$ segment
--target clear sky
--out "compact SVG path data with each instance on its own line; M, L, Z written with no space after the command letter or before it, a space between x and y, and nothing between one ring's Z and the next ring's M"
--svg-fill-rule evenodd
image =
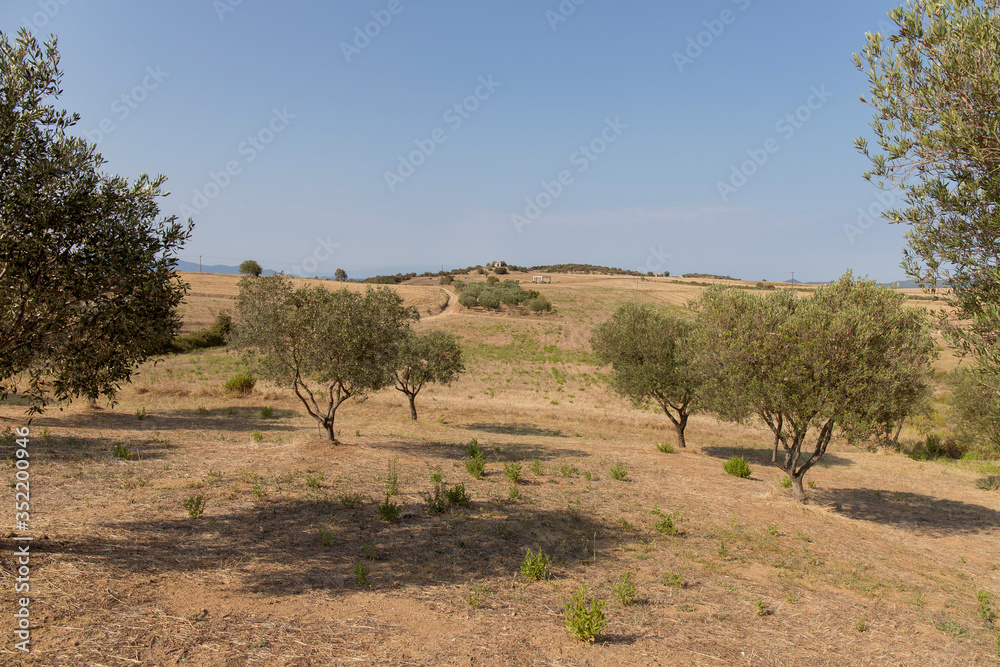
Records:
M535 0L361 0L281 2L274 0L179 0L168 2L88 0L5 0L0 7L0 30L9 35L25 25L37 36L57 35L65 75L59 106L81 114L75 131L97 142L109 172L133 177L143 172L168 176L162 213L195 219L195 233L180 257L209 264L232 264L254 257L266 268L324 276L341 267L358 276L373 269L459 267L500 259L519 265L577 262L653 271L723 273L747 279L833 280L847 269L881 280L900 280L904 229L878 218L882 194L861 178L868 162L853 149L853 137L868 133L872 110L860 102L868 79L851 64L851 53L863 48L865 31L885 30L890 1L862 0L836 2ZM858 216L864 208L876 214L874 223Z

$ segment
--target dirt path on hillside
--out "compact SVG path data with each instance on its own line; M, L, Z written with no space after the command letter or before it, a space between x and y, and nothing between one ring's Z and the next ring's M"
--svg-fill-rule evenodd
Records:
M441 287L441 290L448 294L449 298L448 302L444 309L439 314L422 317L421 322L454 315L458 312L460 307L457 293L448 288Z

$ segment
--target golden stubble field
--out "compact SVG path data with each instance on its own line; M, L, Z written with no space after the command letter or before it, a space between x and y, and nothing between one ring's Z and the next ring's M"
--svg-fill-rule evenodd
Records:
M667 417L652 410L635 410L608 392L587 346L591 328L627 298L683 307L702 287L659 279L556 275L542 290L559 311L549 316L508 317L445 308L446 292L429 280L400 288L405 299L426 314L417 329L437 327L461 336L469 372L450 387L430 387L418 397L419 422L412 422L402 394L389 388L362 402L351 400L338 411L338 448L327 444L290 392L261 383L249 397L226 396L221 387L242 365L222 350L194 352L146 364L115 407L82 403L51 409L31 422L32 559L31 574L32 653L26 657L11 646L12 610L3 615L2 665L995 665L997 632L978 615L976 593L984 589L1000 597L1000 494L977 489L976 479L997 471L986 464L917 462L899 454L867 453L838 442L806 479L816 483L805 506L791 501L769 461L769 433L697 416L689 427L688 450L662 454L655 445L673 438ZM607 601L608 626L594 645L577 642L564 627L563 606L580 583ZM236 276L185 274L193 289L185 314L189 329L207 325L236 295ZM426 511L431 475L438 467L447 485L464 484L472 503L435 516ZM551 578L529 582L518 574L526 550L540 548L553 557ZM5 534L2 609L14 610L13 533ZM376 505L385 501L392 470L398 480L399 523L381 521ZM486 451L486 474L477 481L465 470L466 444L473 439ZM635 578L639 599L626 607L615 598L613 586L627 570ZM733 452L745 456L754 470L750 480L727 476L721 465ZM0 407L7 426L23 425L23 407ZM0 509L4 526L13 526L13 488ZM669 513L682 535L663 535L655 527ZM193 520L184 502L201 496L204 515ZM629 472L625 481L614 480L609 471L618 461ZM504 466L522 466L514 493ZM115 444L136 455L131 461L111 455ZM2 467L12 482L12 460Z

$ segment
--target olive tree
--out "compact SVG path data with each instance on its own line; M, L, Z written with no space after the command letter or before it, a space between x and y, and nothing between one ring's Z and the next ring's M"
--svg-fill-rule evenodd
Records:
M904 307L905 297L872 281L855 280L849 272L837 282L819 288L811 295L800 299L787 289L764 295L734 288L712 287L697 300L699 366L709 379L704 388L709 407L723 418L741 421L757 416L774 434L773 461L791 477L794 498L802 500L804 474L824 456L837 427L851 440L860 440L875 434L888 416L901 419L915 406L929 383L934 347L924 310ZM779 462L778 449L782 447L784 456Z
M454 335L439 331L432 331L419 335L410 330L400 342L394 373L396 384L395 388L407 396L413 421L418 419L415 403L416 397L426 383L434 383L449 385L464 369L460 347Z
M652 400L662 408L675 427L678 447L686 447L685 431L699 387L699 377L692 362L689 340L695 324L688 319L659 311L650 305L627 302L618 307L610 319L596 327L591 338L591 345L599 361L612 367L611 382L612 389L638 407Z
M38 412L52 399L114 397L121 384L130 380L138 364L167 347L181 323L176 310L187 289L177 278L175 254L190 236L191 225L184 227L173 217L159 218L158 200L165 178L141 175L133 181L102 173L103 160L92 144L68 134L79 118L49 103L60 94L61 71L55 38L41 46L25 29L12 42L0 32L0 399L20 391L27 396L30 412Z
M259 277L263 270L259 263L251 259L242 261L238 268L239 273L255 277Z
M871 91L866 101L875 113L871 126L879 148L870 148L865 138L856 139L857 148L871 160L872 167L864 177L884 188L898 186L902 197L883 216L891 222L910 225L903 265L912 278L929 290L946 287L943 296L953 308L939 313L946 333L963 351L973 353L995 376L1000 369L1000 178L1000 134L997 130L1000 107L1000 0L911 0L888 13L894 24L893 34L868 34L864 49L853 57L857 68L868 75Z
M289 278L278 275L240 281L230 340L231 348L242 351L258 376L291 389L334 444L339 444L334 429L336 411L341 404L352 397L361 398L392 383L398 345L408 331L410 321L418 318L416 311L403 305L402 297L387 287L368 289L363 295L345 288L333 291L320 286L295 288Z

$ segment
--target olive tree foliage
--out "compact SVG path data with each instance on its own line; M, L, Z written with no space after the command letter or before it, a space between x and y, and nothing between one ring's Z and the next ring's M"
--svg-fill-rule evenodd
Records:
M662 312L647 304L628 302L619 306L609 320L596 327L591 338L591 345L599 361L612 367L611 384L614 391L638 407L652 401L659 405L674 425L678 446L685 447L685 429L693 408L700 382L699 377L692 362L692 352L689 340L695 325L688 319Z
M439 331L431 331L420 335L409 330L404 338L400 341L394 373L396 389L408 397L412 420L418 420L415 404L416 397L426 384L433 383L448 385L465 370L460 347L454 335Z
M905 297L872 281L855 280L849 272L837 282L818 288L812 295L798 299L792 291L782 290L763 295L733 288L711 287L694 304L699 316L698 339L699 365L708 379L703 389L708 407L724 418L736 421L760 418L774 434L772 461L791 477L794 498L804 499L803 480L805 473L823 457L837 427L850 440L859 441L873 436L887 423L904 419L928 391L934 347L924 310L904 307ZM779 460L779 448L785 455Z
M1000 0L911 0L888 13L896 28L892 35L868 34L864 49L853 57L857 68L868 75L871 92L866 101L874 110L873 131L879 148L871 148L863 137L856 140L857 148L871 160L872 167L864 177L884 188L898 186L903 197L899 205L883 214L891 222L910 225L903 265L910 276L928 290L951 287L944 295L952 310L939 312L946 335L964 351L973 354L995 377L1000 368L1000 172Z
M295 288L287 276L241 278L229 346L241 351L257 375L292 390L335 445L339 444L334 429L336 411L343 402L353 397L361 398L392 383L398 345L418 315L412 308L404 307L402 297L387 287L368 289L363 295L345 288L331 292L322 286Z
M13 42L0 32L0 399L19 392L27 397L30 412L40 412L50 400L113 398L141 362L165 348L181 324L176 310L187 289L177 278L175 253L189 237L191 227L178 224L175 217L159 218L158 198L165 178L141 175L133 181L100 173L104 162L94 146L67 134L79 118L53 106L51 100L61 94L59 58L55 38L41 45L24 29Z
M239 273L256 277L260 276L263 270L259 263L251 259L242 261L238 268Z

